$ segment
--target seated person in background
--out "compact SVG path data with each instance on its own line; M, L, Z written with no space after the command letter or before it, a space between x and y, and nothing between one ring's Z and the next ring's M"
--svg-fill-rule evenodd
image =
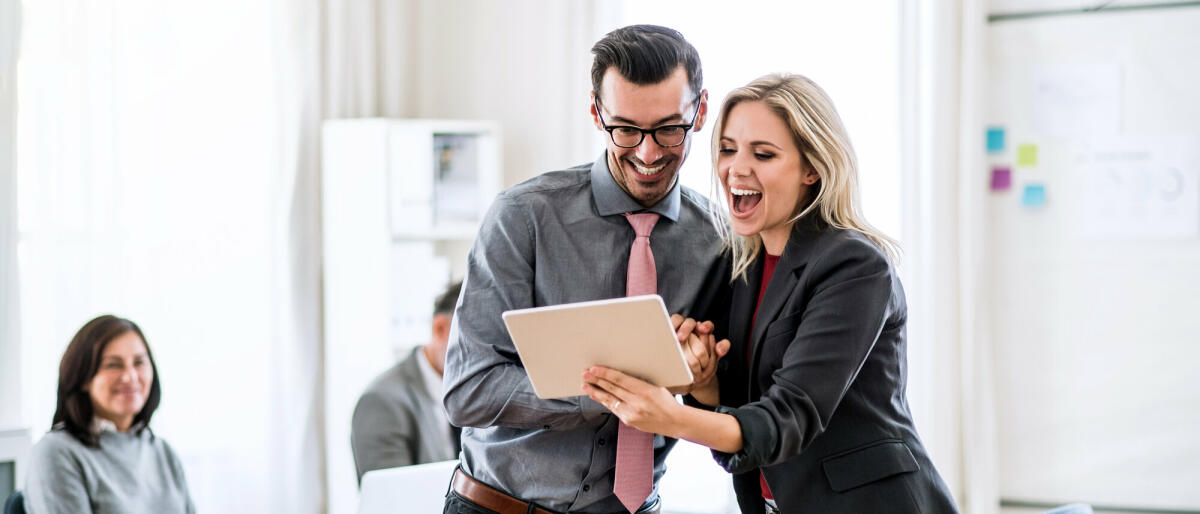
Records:
M158 371L140 328L131 321L104 314L86 323L72 339L61 361L56 409L51 430L34 446L28 472L25 493L26 510L31 514L58 513L145 513L149 514L194 513L195 509L188 491L181 462L168 444L149 429L149 422L160 401Z
M442 376L452 316L461 286L460 281L448 287L435 301L432 325L432 339L430 343L416 348L402 361L381 374L370 384L357 403L352 420L351 444L359 482L366 472L371 470L456 459L459 451L459 429L449 424L441 404L442 390Z

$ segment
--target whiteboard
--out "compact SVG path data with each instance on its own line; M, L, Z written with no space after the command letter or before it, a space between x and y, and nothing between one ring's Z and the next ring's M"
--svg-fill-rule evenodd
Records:
M1096 209L1096 198L1080 186L1080 157L1100 146L1163 143L1185 154L1200 148L1200 7L1050 17L988 23L987 27L988 60L984 110L987 125L1005 129L1005 151L988 155L988 164L1012 166L1011 189L987 193L987 251L990 335L995 358L1000 494L1004 500L1059 504L1075 501L1130 508L1200 510L1200 307L1200 237L1192 236L1191 219L1178 219L1181 228L1151 237L1129 237L1129 230L1110 233L1080 230L1080 215ZM1115 68L1117 108L1073 132L1054 130L1044 120L1045 101L1033 86L1043 77L1065 69L1084 70L1099 83ZM1045 205L1022 206L1022 187L1028 182L1045 185ZM1037 145L1036 165L1016 166L1017 145ZM1197 156L1178 157L1193 164Z

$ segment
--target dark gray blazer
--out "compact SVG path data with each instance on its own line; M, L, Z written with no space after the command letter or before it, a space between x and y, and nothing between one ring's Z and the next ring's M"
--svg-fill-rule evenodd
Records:
M359 482L366 472L371 470L456 459L459 450L443 435L448 424L441 402L432 400L423 380L417 359L423 359L422 347L416 347L408 357L380 375L370 384L357 403L352 420L351 443Z
M882 252L859 232L834 229L806 218L796 224L764 295L751 332L764 261L762 255L747 273L748 280L738 280L716 296L727 298L725 323L732 348L718 367L722 405L716 410L734 415L743 431L744 448L736 454L713 453L719 463L734 475L734 483L742 512L764 512L759 480L761 468L782 513L957 512L950 493L934 467L915 430L906 400L906 304L900 281ZM729 285L729 272L712 280Z

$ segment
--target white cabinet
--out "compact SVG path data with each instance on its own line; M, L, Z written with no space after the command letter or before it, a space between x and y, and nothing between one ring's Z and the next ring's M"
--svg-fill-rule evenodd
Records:
M326 121L322 132L322 200L326 457L330 513L352 512L357 504L357 489L350 443L350 426L354 405L367 384L413 346L428 342L433 300L453 277L462 278L467 251L483 214L501 186L499 127L495 122L443 120L356 119Z

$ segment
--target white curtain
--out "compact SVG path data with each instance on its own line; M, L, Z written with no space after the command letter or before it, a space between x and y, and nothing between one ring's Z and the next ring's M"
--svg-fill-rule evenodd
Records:
M319 82L302 76L279 57L289 36L279 19L292 14L285 5L224 0L200 5L184 2L67 0L26 4L18 102L18 212L21 229L23 421L32 426L35 439L50 427L58 360L73 332L94 315L113 311L141 324L158 363L164 398L152 426L182 457L193 497L202 512L323 512L324 506L321 396L318 195L312 132L298 132L299 121L317 115L294 107L318 90Z
M985 16L982 0L911 0L903 3L902 40L902 142L904 167L904 240L908 242L906 280L910 294L910 360L917 363L909 367L922 373L909 381L922 387L910 393L923 438L963 511L974 514L998 512L993 390L990 349L986 327L987 313L982 248L984 194L985 190L978 92L984 62L983 35Z
M15 73L20 23L20 0L0 0L0 427L20 427L21 421L19 319L17 257L18 237L16 217L16 175L14 171L15 132L14 128L15 102Z
M288 301L275 303L275 317L283 344L275 350L280 359L277 385L304 384L303 393L285 395L291 402L275 404L277 425L271 431L285 436L276 446L288 476L277 483L281 500L293 492L284 512L351 511L358 502L348 436L349 419L327 419L325 410L324 353L321 294L320 128L326 118L404 116L404 76L410 49L406 35L414 3L377 1L343 2L316 0L279 0L274 4L279 16L273 43L274 61L279 68L274 84L279 104L281 165L272 217L272 233L277 239L273 288L277 297Z

